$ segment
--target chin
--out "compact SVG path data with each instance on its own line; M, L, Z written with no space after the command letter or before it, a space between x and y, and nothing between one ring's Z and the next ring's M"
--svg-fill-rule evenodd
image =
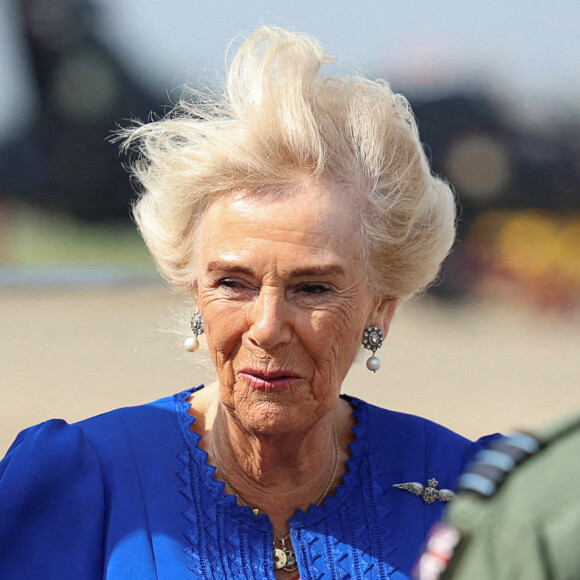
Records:
M297 403L295 398L291 401L277 401L277 397L269 397L266 401L264 397L250 397L244 398L243 403L235 406L233 410L236 420L247 430L257 435L276 435L307 430L315 421L310 412L302 406Z

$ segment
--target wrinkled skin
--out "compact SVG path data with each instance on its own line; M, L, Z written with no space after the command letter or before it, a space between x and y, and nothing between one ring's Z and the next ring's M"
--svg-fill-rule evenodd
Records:
M357 236L360 212L348 191L327 183L307 186L297 193L284 193L269 199L242 193L220 198L212 203L202 220L198 234L197 261L198 265L197 302L202 312L209 351L218 374L220 401L241 431L260 437L294 434L305 436L322 420L330 426L334 421L342 382L359 350L364 327L375 323L387 334L395 305L393 300L372 295L369 290ZM271 383L254 375L267 371L289 371L290 376Z

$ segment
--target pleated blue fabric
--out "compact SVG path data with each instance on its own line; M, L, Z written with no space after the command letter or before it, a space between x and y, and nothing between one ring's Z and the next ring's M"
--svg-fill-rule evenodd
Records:
M203 385L149 404L120 409L74 424L54 419L21 432L0 464L0 579L5 580L52 579L111 580L274 579L271 524L265 514L254 515L250 508L237 505L235 497L225 493L223 483L214 479L215 468L207 463L207 455L199 446L199 437L191 428L195 419L189 412L188 396ZM416 481L427 485L428 478L437 478L440 488L451 488L465 465L481 447L483 440L474 443L436 424L418 417L381 409L353 397L343 396L352 406L357 422L347 471L339 488L320 506L311 506L307 513L298 509L290 521L290 532L302 580L327 579L368 579L403 580L409 575L423 541L432 524L441 517L444 503L427 504L419 497L392 486L396 483Z

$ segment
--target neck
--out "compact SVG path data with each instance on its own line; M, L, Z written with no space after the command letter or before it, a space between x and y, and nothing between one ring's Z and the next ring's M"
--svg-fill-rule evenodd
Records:
M313 503L318 503L336 484L342 473L343 460L335 431L335 416L326 417L311 427L308 431L278 435L268 435L249 433L241 429L227 411L219 407L211 430L212 446L211 452L214 464L219 465L218 475L229 484L229 492L239 496L239 501L268 514L277 534L287 530L287 522L297 508L305 510Z

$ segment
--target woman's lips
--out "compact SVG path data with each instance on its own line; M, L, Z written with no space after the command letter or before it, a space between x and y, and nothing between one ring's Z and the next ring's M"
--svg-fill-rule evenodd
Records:
M253 369L245 368L237 373L252 387L258 390L277 392L282 391L290 387L301 379L300 375L289 370L271 371L261 371Z

